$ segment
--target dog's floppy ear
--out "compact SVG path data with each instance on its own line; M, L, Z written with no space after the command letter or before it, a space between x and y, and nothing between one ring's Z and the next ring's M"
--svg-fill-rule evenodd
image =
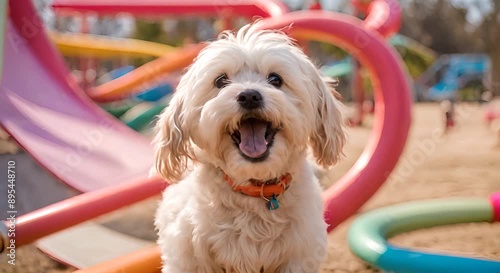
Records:
M316 70L313 77L312 76L314 87L317 91L316 95L317 97L316 106L317 110L315 122L315 129L310 137L310 144L312 148L314 157L316 158L317 163L323 167L327 167L335 165L342 154L342 150L346 139L344 128L343 113L343 105L337 99L337 93L329 82L321 77Z
M184 108L185 103L183 94L179 90L172 98L169 104L160 115L155 127L155 137L153 141L154 146L156 170L163 178L172 183L178 182L182 177L182 175L187 168L188 161L192 156L190 142L187 130L186 118Z

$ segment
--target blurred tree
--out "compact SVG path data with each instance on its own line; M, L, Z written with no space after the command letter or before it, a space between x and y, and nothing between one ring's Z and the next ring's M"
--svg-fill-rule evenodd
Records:
M454 53L477 52L481 51L482 43L477 37L476 33L472 31L466 18L467 13L467 9L453 6L448 0L438 0L434 1L412 1L403 5L403 22L400 33L421 42L441 54Z

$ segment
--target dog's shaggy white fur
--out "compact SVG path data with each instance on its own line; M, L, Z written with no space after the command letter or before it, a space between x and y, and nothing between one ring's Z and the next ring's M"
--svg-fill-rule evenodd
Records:
M286 35L279 31L260 31L257 23L244 27L235 34L226 32L204 49L182 78L169 106L159 117L154 141L157 171L167 180L174 183L165 191L156 215L155 224L158 230L163 263L163 273L200 273L317 272L326 252L327 225L324 221L320 186L306 157L309 145L318 164L325 167L335 164L339 158L345 139L339 102L310 60ZM234 186L251 185L256 180L266 181L289 173L293 177L289 189L278 196L280 208L268 211L265 200L235 192L224 178L224 172L234 181Z

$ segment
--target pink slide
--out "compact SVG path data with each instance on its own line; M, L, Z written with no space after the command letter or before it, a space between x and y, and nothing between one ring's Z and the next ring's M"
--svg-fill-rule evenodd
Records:
M42 25L29 0L9 1L10 17L8 15L4 45L3 80L0 86L0 123L30 155L55 176L77 190L85 192L140 179L146 177L152 164L152 150L147 140L107 114L85 96L70 76L60 56L51 45L46 36Z

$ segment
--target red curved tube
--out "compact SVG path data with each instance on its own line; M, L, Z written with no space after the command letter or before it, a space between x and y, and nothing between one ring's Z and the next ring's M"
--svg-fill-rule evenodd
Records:
M109 187L104 189L86 193L70 198L18 217L16 225L16 246L21 246L32 242L40 238L99 216L158 194L166 188L167 183L158 177L153 179L146 179L132 183L126 184L116 187Z
M339 45L356 57L369 71L373 81L375 100L377 106L375 110L375 119L371 137L363 153L353 167L336 183L324 192L325 210L325 220L329 225L328 230L330 231L339 224L352 215L374 194L387 178L395 166L404 148L409 130L411 114L411 107L410 88L402 68L402 62L398 54L377 35L363 27L363 22L350 16L325 12L309 11L286 14L279 18L267 18L262 21L262 28L279 29L294 24L289 30L291 35L297 38L314 39Z
M231 15L238 15L250 18L256 16L265 17L278 16L288 12L287 8L280 0L240 0L236 1L218 0L211 1L201 0L185 0L181 1L175 0L145 0L141 1L129 0L115 1L117 0L54 0L52 6L56 12L94 12L100 15L109 14L113 15L120 12L124 12L136 15L206 15L220 15L224 13L231 13Z

